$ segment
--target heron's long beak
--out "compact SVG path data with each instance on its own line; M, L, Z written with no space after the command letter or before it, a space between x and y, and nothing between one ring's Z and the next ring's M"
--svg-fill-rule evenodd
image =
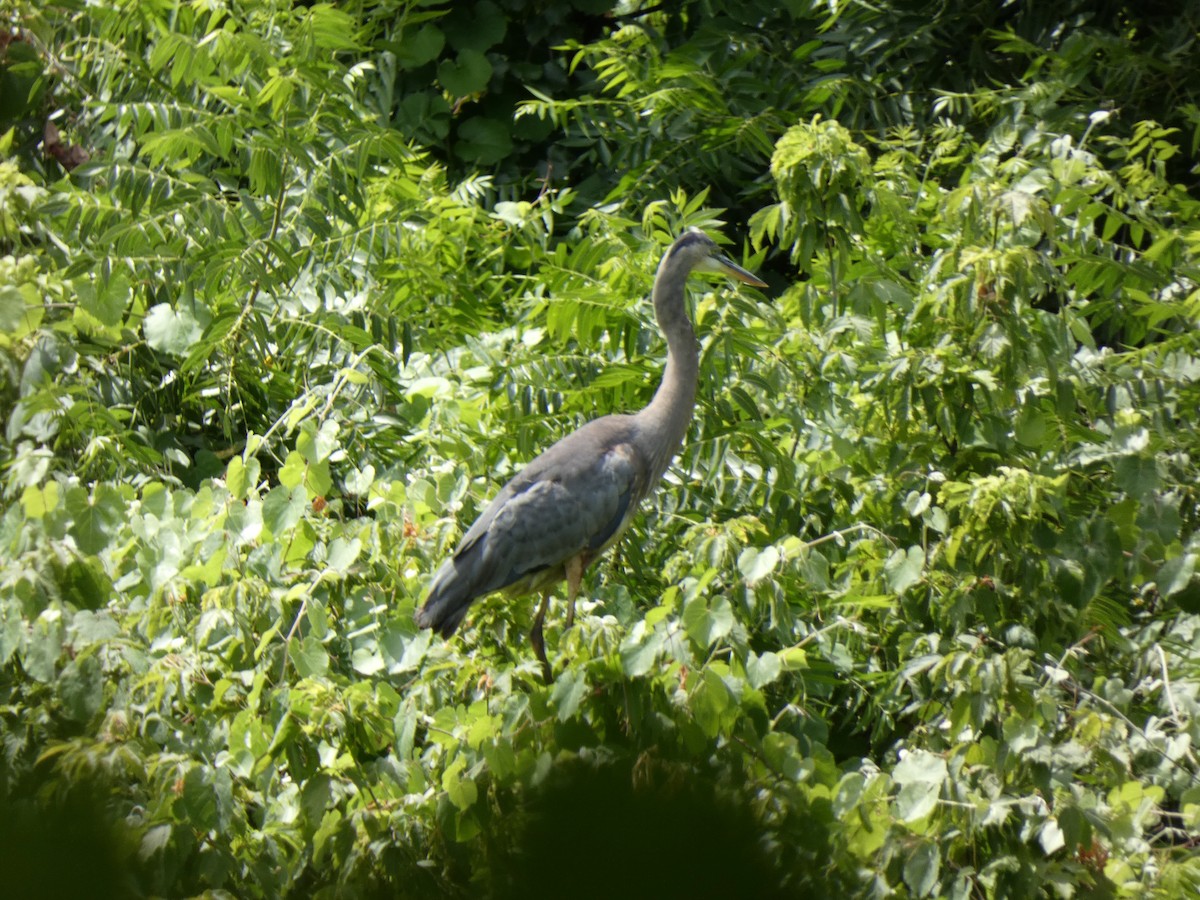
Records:
M739 266L725 256L713 256L712 258L722 272L744 283L757 287L766 287L767 284L745 269Z

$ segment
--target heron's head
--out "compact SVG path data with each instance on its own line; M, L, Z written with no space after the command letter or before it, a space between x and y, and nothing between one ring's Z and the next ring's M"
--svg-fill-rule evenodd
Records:
M686 270L695 271L721 273L753 286L765 287L766 283L735 263L721 252L716 243L703 232L693 230L685 233L676 240L668 252L666 260L682 262Z

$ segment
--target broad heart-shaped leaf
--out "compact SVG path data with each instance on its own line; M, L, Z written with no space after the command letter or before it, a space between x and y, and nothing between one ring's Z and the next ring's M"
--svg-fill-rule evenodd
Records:
M926 841L918 845L909 855L904 864L903 871L904 881L916 897L926 897L931 895L937 883L940 866L940 857L937 843Z
M1157 462L1154 457L1136 454L1119 457L1114 463L1114 470L1116 485L1132 497L1141 499L1149 497L1159 487L1159 478Z
M70 718L84 724L93 718L101 707L104 700L104 678L99 660L95 654L78 657L66 666L57 679L56 686L63 705L63 709Z
M307 464L299 451L294 450L289 452L282 467L280 468L278 476L281 485L292 490L303 483L307 469Z
M295 526L303 514L307 504L307 498L303 487L298 486L292 489L279 485L272 489L263 501L262 510L263 524L277 537Z
M0 332L11 333L17 331L26 315L27 307L31 306L22 290L12 285L1 285L0 290Z
M663 632L651 629L646 634L646 625L640 621L623 643L620 650L622 670L627 677L635 678L645 674L653 665L664 643Z
M715 738L722 726L726 713L734 703L728 687L718 673L709 668L704 670L701 680L692 693L691 698L691 709L696 722L709 738Z
M143 329L148 345L155 350L177 356L184 356L194 344L200 340L205 324L185 305L175 308L168 304L157 304L149 310L143 322Z
M320 428L316 429L307 423L297 438L296 449L309 464L324 462L338 446L339 424L331 419L327 419L322 423Z
M372 644L356 647L351 654L351 664L355 671L361 675L369 677L385 669L386 663L375 642L370 643Z
M815 763L801 751L798 740L792 735L780 732L771 732L765 738L762 745L764 757L774 771L794 781L803 781L814 771Z
M110 328L120 325L126 308L130 300L131 290L128 280L115 274L105 283L82 279L77 279L73 284L81 307L103 325Z
M892 778L897 784L904 785L921 783L940 786L947 776L948 770L947 764L942 757L925 750L915 750L905 754L892 771Z
M464 49L457 54L456 60L443 60L439 65L437 71L438 80L452 95L459 97L464 97L483 91L487 86L493 71L492 65L484 54L476 50Z
M302 677L321 676L327 674L329 667L329 657L321 643L314 636L310 635L298 641L294 639L289 648L289 656L296 668L297 673Z
M328 460L313 464L307 467L305 475L305 485L311 495L315 497L327 497L332 487L332 477Z
M38 682L49 683L54 680L56 672L56 664L62 652L62 628L60 619L50 617L43 612L32 624L22 657L22 665L26 674Z
M99 609L110 600L112 589L112 583L99 559L94 556L72 558L60 574L60 586L63 598L80 610Z
M924 750L916 750L906 754L892 772L892 779L901 786L896 802L897 815L904 822L914 821L925 817L936 807L942 785L948 773L947 763L941 757Z
M121 493L109 484L102 483L97 485L90 497L86 487L74 486L68 489L65 498L65 507L71 518L69 530L80 550L87 554L97 554L110 545L125 521L126 503Z
M211 779L211 770L206 766L195 766L184 776L183 789L178 801L184 814L183 818L192 826L203 831L208 831L217 827L218 817L217 799Z
M454 145L455 154L464 159L486 165L497 162L507 156L512 150L511 126L503 121L477 116L463 122L459 127L457 133L458 139Z
M557 720L564 722L575 715L588 687L584 673L578 669L568 669L559 676L555 682L550 701L555 708Z
M442 785L452 803L460 810L466 810L474 804L478 796L478 790L474 781L469 777L463 774L466 764L463 757L459 756L445 771L442 778Z
M1156 580L1159 590L1164 596L1169 597L1181 591L1189 585L1195 570L1196 554L1188 552L1173 558L1160 567Z
M689 637L700 647L706 648L729 633L734 623L733 610L728 600L722 596L715 598L710 607L705 597L698 592L686 605L682 617L684 628Z
M925 560L925 554L922 548L918 546L910 546L907 551L898 549L891 554L884 565L884 574L889 590L899 594L920 579L923 571Z
M757 689L776 680L782 672L783 664L778 654L768 651L759 656L750 651L745 664L747 679L752 687Z
M904 785L897 794L896 805L896 814L901 821L910 822L919 820L930 814L936 807L940 792L937 786L924 783L914 783Z
M779 561L780 557L778 549L773 546L768 546L760 550L753 547L746 547L739 556L738 563L738 569L750 584L754 585L773 572Z
M506 34L508 21L504 12L490 0L479 0L470 4L458 4L452 13L441 20L449 43L456 49L486 50L501 42Z
M326 562L329 568L342 573L346 572L357 560L362 548L362 543L357 537L348 541L339 537L330 542Z
M1037 746L1040 733L1035 723L1014 715L1005 720L1003 730L1005 741L1010 751L1020 754Z
M403 31L400 38L392 47L400 66L407 69L416 68L435 59L441 52L445 43L445 36L441 29L432 24L426 23L414 31Z
M1054 818L1050 818L1044 824L1039 833L1038 840L1047 856L1052 855L1066 844L1064 833L1058 822Z
M96 642L108 640L121 634L121 627L108 610L93 611L85 609L74 614L69 627L68 634L73 646L77 650Z

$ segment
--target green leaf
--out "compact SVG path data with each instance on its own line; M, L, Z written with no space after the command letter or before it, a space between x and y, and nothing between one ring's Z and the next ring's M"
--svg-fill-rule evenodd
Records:
M351 664L354 670L360 675L370 677L378 674L386 669L387 663L375 644L367 646L356 647L351 654Z
M478 797L478 790L474 780L464 774L466 764L464 759L460 756L446 769L442 777L442 786L450 800L460 811L465 811L475 804Z
M752 547L745 548L738 557L738 569L746 580L753 585L764 579L774 571L779 562L780 557L778 549L773 546L768 546L760 550Z
M139 849L139 856L144 860L150 859L155 855L169 846L172 833L172 826L168 824L160 824L148 828L142 837Z
M293 640L289 646L289 656L299 676L304 678L325 676L329 671L329 656L325 649L318 639L310 635L300 640Z
M940 869L940 855L938 845L930 841L923 841L909 851L904 862L903 871L904 882L916 897L926 897L932 895L937 885Z
M1136 498L1147 498L1157 490L1159 483L1157 462L1154 458L1137 455L1128 455L1117 458L1114 463L1115 479L1118 488Z
M920 580L923 574L925 563L925 554L923 548L914 545L905 550L897 549L889 556L884 565L885 580L890 591L899 594L903 593L906 589Z
M1055 819L1050 817L1043 825L1038 834L1038 840L1044 852L1048 857L1064 847L1066 843L1063 831Z
M457 131L458 140L454 143L454 151L460 158L483 165L489 165L497 162L510 154L513 148L510 125L502 121L476 116L461 123Z
M407 69L417 68L437 58L445 43L445 35L437 26L427 23L414 31L404 31L393 48L401 67Z
M775 652L767 651L760 656L752 652L747 655L746 665L747 679L753 688L758 689L773 682L782 674L783 668L782 660Z
M24 488L21 497L21 503L25 516L30 519L41 519L57 507L60 491L58 482L51 482L42 487L30 485Z
M329 569L341 573L346 573L357 560L362 550L362 542L357 537L348 541L342 538L335 538L329 546L326 562Z
M32 624L28 641L22 656L22 664L27 675L35 681L48 684L55 680L57 672L57 663L62 651L62 629L60 619L51 613L43 613Z
M264 499L262 505L262 522L274 536L279 536L293 529L300 520L307 506L307 496L302 486L289 489L281 485L272 489Z
M328 865L327 855L334 845L337 836L342 830L343 813L337 809L332 809L325 812L317 829L312 838L313 854L314 862L321 865Z
M202 338L204 325L187 307L174 308L168 304L158 304L149 310L143 322L143 330L147 344L153 349L160 352L182 357Z
M691 697L691 709L696 721L706 736L713 739L718 735L726 720L726 714L732 710L733 700L728 688L721 677L711 669L705 669Z
M732 629L734 622L733 610L728 600L722 596L715 598L710 606L706 598L698 592L685 606L682 617L684 628L689 637L701 647L706 648L727 635Z
M218 824L216 795L211 781L210 772L206 766L195 766L188 771L183 780L183 789L179 801L182 811L181 818L189 822L191 826L201 831L208 831L216 828Z
M72 618L68 632L73 645L77 649L81 649L91 644L107 641L122 634L121 627L108 610L93 611L84 609L76 613Z
M910 491L905 499L903 505L904 511L914 518L919 518L931 505L932 498L929 492Z
M787 671L796 671L808 668L809 664L807 653L803 647L795 646L780 651L778 656L784 670Z
M924 818L936 808L940 795L941 787L947 776L948 770L946 763L941 757L924 750L915 750L906 754L892 772L893 780L901 786L896 801L896 814L901 821L911 822Z
M241 457L236 456L231 459L226 471L225 481L231 496L237 499L245 499L248 483L245 466Z
M1170 597L1187 588L1192 579L1195 569L1197 554L1188 552L1180 555L1169 560L1161 566L1156 577L1156 581L1159 590L1165 597Z
M132 295L132 289L127 279L115 275L106 282L95 283L81 279L74 283L80 305L83 309L105 327L114 328L122 324L125 312Z
M30 313L30 303L25 291L18 287L10 284L0 285L0 332L14 333L20 331Z
M899 785L918 784L933 784L940 785L946 778L948 771L947 764L942 757L924 750L916 750L905 753L892 772L892 779Z
M438 65L437 76L440 83L454 96L464 97L483 91L487 86L493 72L492 65L483 53L472 49L464 49L459 51L455 60L444 60Z
M289 452L282 467L280 468L278 477L281 485L287 488L294 489L303 484L308 469L308 465L299 451L294 450Z
M1027 447L1034 448L1041 448L1049 433L1049 423L1046 416L1037 408L1030 406L1025 406L1022 410L1017 419L1014 430L1015 436L1018 442Z
M70 719L80 723L87 723L97 714L104 704L104 677L99 660L93 654L76 658L66 665L57 680L57 688L62 701L64 711Z
M66 510L71 519L69 530L80 550L86 554L98 554L112 543L125 522L126 506L124 499L118 490L109 484L97 484L90 496L86 489L77 486L69 488L64 499Z
M1038 746L1040 733L1036 724L1021 716L1010 716L1004 723L1004 735L1005 741L1011 751L1019 755Z
M627 677L632 678L640 677L650 670L663 646L664 638L661 632L652 629L639 635L644 627L644 623L639 623L622 644L620 654L622 670Z
M577 669L569 668L556 679L550 701L556 712L556 717L560 722L564 722L574 716L587 690L587 685L584 673Z
M763 755L773 771L794 782L803 782L814 772L815 763L800 750L799 743L794 735L778 732L771 732L763 739Z
M321 425L319 429L315 429L308 423L297 437L296 450L308 464L324 463L339 446L338 438L340 427L337 422L327 418Z
M455 48L481 51L489 49L502 41L506 33L508 20L504 12L490 0L479 0L471 5L463 4L443 21L449 43Z
M108 603L112 594L112 584L101 561L94 556L72 558L61 572L60 585L63 599L76 608L83 611L97 609ZM118 499L117 504L123 507L123 503Z

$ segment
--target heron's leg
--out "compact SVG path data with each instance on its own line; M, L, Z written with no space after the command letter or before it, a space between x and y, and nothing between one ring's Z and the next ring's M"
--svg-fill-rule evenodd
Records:
M566 630L572 628L575 612L575 602L578 595L582 579L583 569L583 561L580 556L576 556L566 562L565 570L568 588L568 611L565 626Z
M530 641L542 666L545 679L548 685L553 681L553 673L545 652L543 630L543 624L546 613L551 592L549 589L544 592L542 600L538 609L529 635Z

